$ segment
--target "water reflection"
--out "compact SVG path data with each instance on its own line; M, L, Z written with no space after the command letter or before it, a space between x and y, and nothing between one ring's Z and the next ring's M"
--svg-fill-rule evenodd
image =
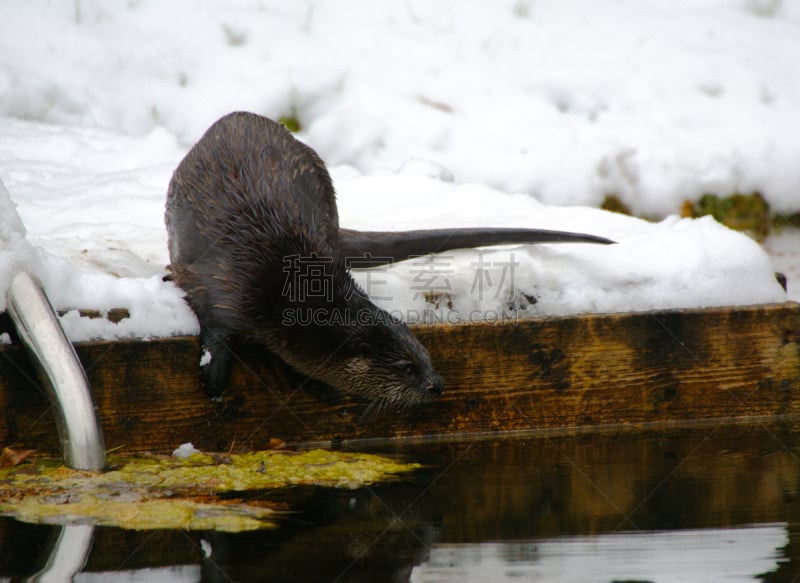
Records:
M701 428L645 434L591 435L556 438L515 439L381 448L382 453L405 455L428 465L411 479L354 491L305 489L258 495L273 500L279 497L293 510L275 531L235 534L169 531L135 532L97 527L84 568L75 581L242 581L354 582L363 581L443 582L496 581L740 581L789 582L800 576L798 435L793 426ZM0 522L0 577L23 581L50 566L60 527L27 525L3 518ZM86 529L66 537L86 540ZM82 562L73 556L68 570Z
M489 543L450 545L434 545L427 560L412 570L411 583L483 582L492 583L530 581L576 583L607 583L613 581L655 581L659 583L712 581L717 582L755 580L758 574L772 571L777 568L780 548L786 545L788 539L785 525L766 525L757 527L600 535L589 537L568 537L521 543Z
M84 567L88 558L94 538L94 526L82 524L60 526L54 537L48 554L45 566L28 580L32 583L58 583L72 580Z

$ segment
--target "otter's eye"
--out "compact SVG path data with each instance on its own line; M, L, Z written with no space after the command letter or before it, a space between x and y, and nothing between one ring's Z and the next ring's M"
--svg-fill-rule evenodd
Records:
M414 362L409 360L401 360L394 363L394 367L401 371L408 376L414 376L418 374L418 368Z

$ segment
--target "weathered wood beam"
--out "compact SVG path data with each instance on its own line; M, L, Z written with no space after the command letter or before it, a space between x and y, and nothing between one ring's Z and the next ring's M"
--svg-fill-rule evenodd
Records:
M414 328L447 384L440 401L412 411L365 412L366 407L292 371L274 357L250 346L240 348L224 404L212 404L198 385L199 341L192 336L147 341L78 343L77 350L89 376L108 448L126 451L168 451L187 440L204 449L225 450L231 447L264 447L272 437L296 443L378 438L401 438L563 428L630 426L651 423L800 414L800 304L789 303L760 306L533 319L514 322L424 326ZM0 438L3 444L59 452L52 412L25 353L17 345L0 346Z

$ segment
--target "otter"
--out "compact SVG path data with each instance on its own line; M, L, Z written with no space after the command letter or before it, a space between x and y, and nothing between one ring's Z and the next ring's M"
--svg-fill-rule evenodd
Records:
M231 344L235 339L259 344L304 375L379 407L411 407L432 401L442 393L444 383L432 364L429 353L404 323L373 304L348 273L351 260L357 258L358 267L380 265L438 251L495 244L553 242L612 243L606 239L590 235L531 229L447 229L399 232L368 232L340 229L334 189L324 163L314 150L294 138L281 124L253 113L237 112L225 116L213 124L180 162L169 184L165 215L172 280L185 292L188 303L198 317L204 354L200 380L210 397L219 398L227 384L232 360Z

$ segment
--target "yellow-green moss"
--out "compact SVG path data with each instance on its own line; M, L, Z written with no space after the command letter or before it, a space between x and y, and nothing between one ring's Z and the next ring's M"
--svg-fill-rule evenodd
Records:
M205 454L195 454L181 461L170 458L148 458L129 461L118 470L105 474L107 479L117 479L127 483L158 488L204 490L214 492L223 492L285 487L295 485L314 485L344 488L355 488L382 480L397 474L410 471L420 466L413 464L402 464L381 456L314 450L301 453L267 451L243 454L212 456Z
M315 450L301 453L268 451L245 454L195 454L185 459L163 456L148 456L136 458L110 458L110 472L75 471L42 459L14 468L0 470L0 512L31 522L69 522L78 520L133 529L169 528L237 531L271 527L273 510L263 505L225 502L214 499L219 493L282 488L301 485L355 488L391 478L418 468L418 464L403 464L381 456Z

